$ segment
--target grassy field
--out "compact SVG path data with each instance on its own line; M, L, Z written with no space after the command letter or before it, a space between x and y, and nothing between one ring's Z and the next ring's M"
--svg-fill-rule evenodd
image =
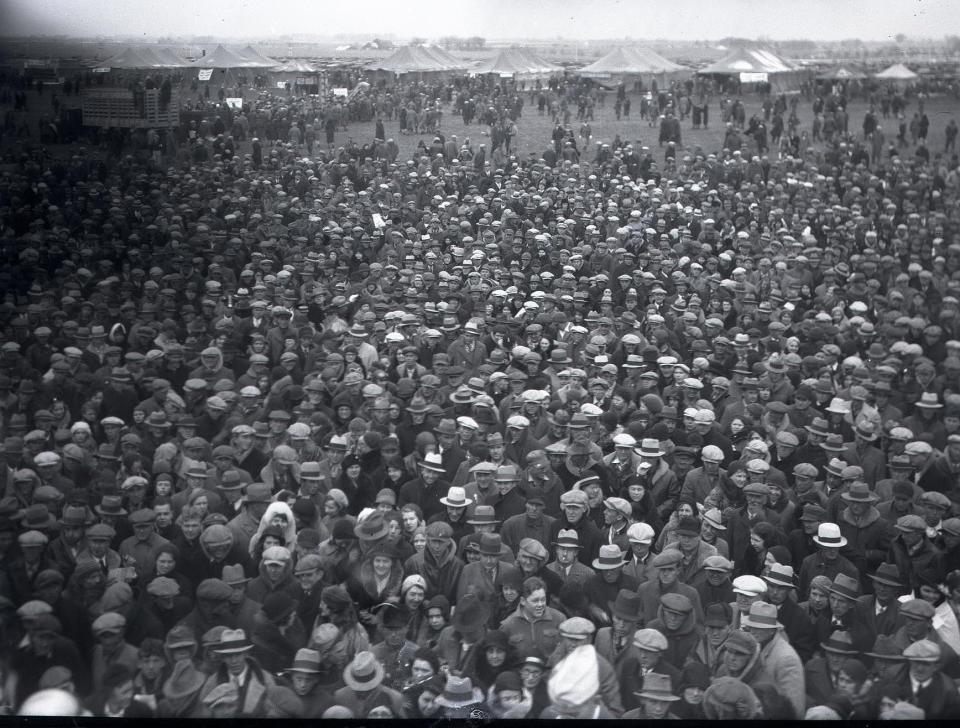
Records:
M617 120L613 108L613 95L609 93L606 108L596 108L595 119L591 124L594 144L598 141L609 143L618 135L625 141L650 147L658 161L662 161L663 151L658 149L659 128L638 117L639 97L631 97L631 117ZM538 116L535 105L527 105L518 124L519 135L515 145L518 154L525 156L530 152L541 152L551 144L552 119L548 116ZM688 151L699 147L708 153L720 150L725 132L717 102L710 107L710 128L694 130L689 116L682 124L682 148ZM939 97L927 100L925 107L930 123L928 145L932 154L943 150L945 127L951 118L960 118L960 101ZM466 137L470 138L475 149L480 142L489 145L486 127L475 124L465 127L461 119L448 114L444 117L443 130L446 134L455 134L461 142ZM432 135L399 136L399 123L385 122L385 131L401 145L401 158L409 158L421 137L429 144ZM862 101L851 103L848 109L851 130L860 131L868 105ZM801 102L798 112L802 130L810 131L814 119L809 102ZM349 133L355 140L366 139L373 134L372 124L356 124L350 126ZM754 113L762 116L761 97L744 96L747 120ZM896 120L892 118L882 123L888 141L896 137ZM570 125L577 135L580 125L573 114ZM337 144L346 139L348 133L339 133L336 139ZM916 103L908 108L907 120L916 108ZM578 136L577 143L583 153L583 147ZM776 152L771 152L771 159L776 158Z
M614 94L608 93L605 107L597 107L592 124L593 136L591 147L597 142L612 142L616 135L636 145L649 146L658 162L663 160L663 151L657 147L658 128L639 118L640 98L631 94L632 115L617 120L613 108ZM550 115L538 116L535 104L529 104L528 97L522 118L518 122L519 135L514 141L514 153L525 157L531 152L540 153L551 144L550 137L553 126ZM693 129L689 118L682 123L682 150L692 150L698 147L707 153L719 151L725 133L719 110L719 101L715 100L710 109L710 125L708 129ZM960 116L960 101L941 96L928 99L925 106L930 122L928 145L933 156L943 150L944 129L950 119ZM480 143L486 143L489 149L488 127L476 124L467 126L447 109L441 129L446 135L455 134L459 141L469 138L475 150ZM400 135L398 121L384 120L386 135L395 139L400 147L400 159L409 159L421 138L429 145L433 135ZM341 146L350 138L363 144L373 137L374 123L351 123L347 131L337 131L334 145ZM42 97L30 94L31 130L36 141L36 120L49 113L51 95L49 90ZM851 131L860 132L867 105L864 101L853 101L848 108ZM798 111L802 130L810 131L813 119L810 102L801 101ZM762 97L747 94L743 99L748 120L753 113L761 114ZM888 142L896 137L896 119L881 120ZM51 145L51 152L56 155L70 153L67 145ZM4 139L0 143L4 149L17 146L16 140ZM578 135L580 124L573 114L570 123L574 133ZM917 107L915 101L907 109L906 116L908 121ZM240 144L240 152L248 151L249 144ZM77 103L77 96L66 100L72 105ZM776 150L770 152L771 159L777 159ZM583 146L578 136L578 144L583 153ZM7 110L0 106L0 115Z

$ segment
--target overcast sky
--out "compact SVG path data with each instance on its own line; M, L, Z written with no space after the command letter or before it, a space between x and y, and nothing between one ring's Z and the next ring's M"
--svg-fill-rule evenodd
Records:
M0 0L0 27L4 35L44 33L90 36L139 35L151 38L166 35L204 35L253 38L306 33L328 36L343 33L373 36L390 33L403 38L416 35L431 39L446 35L479 35L489 38L550 38L558 36L574 39L615 38L699 40L732 36L827 40L847 39L884 40L901 33L911 36L939 38L947 34L960 34L960 2L953 0L477 0L364 0L353 2L322 0L226 0L222 2L169 0Z

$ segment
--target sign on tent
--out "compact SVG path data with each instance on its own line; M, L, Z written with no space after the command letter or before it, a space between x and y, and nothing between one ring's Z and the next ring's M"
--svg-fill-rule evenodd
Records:
M349 93L348 88L344 88L336 87L332 89L334 96L341 97L347 97Z
M208 81L212 78L213 69L201 69L198 73L198 81Z
M229 108L234 109L241 109L243 104L243 97L225 97L225 102Z
M741 83L768 83L768 74L765 72L741 72L739 76Z

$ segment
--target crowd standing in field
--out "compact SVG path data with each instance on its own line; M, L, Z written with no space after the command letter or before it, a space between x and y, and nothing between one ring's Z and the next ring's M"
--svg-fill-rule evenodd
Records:
M953 122L943 147L928 140L920 98L916 134L876 138L889 114L912 113L902 96L879 94L863 122L846 118L844 94L808 95L821 124L804 143L792 101L774 95L748 120L741 100L677 86L638 105L659 139L592 144L591 109L608 103L628 117L627 95L440 85L414 84L365 95L378 131L369 142L332 145L353 112L265 91L241 113L213 115L185 129L184 154L99 157L77 146L68 160L16 156L0 176L0 431L0 688L8 713L144 717L647 718L956 718L960 713L960 185ZM533 150L510 147L524 109L553 117L555 130ZM723 149L683 146L679 122L724 124ZM382 130L383 118L412 134L433 132L407 160ZM493 129L483 143L453 135L462 122Z

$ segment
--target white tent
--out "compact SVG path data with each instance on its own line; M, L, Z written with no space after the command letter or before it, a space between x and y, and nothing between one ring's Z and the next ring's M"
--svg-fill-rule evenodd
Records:
M602 57L578 71L579 75L597 78L606 78L616 76L641 75L654 75L687 71L685 67L671 61L648 49L617 47Z
M470 75L481 75L490 74L505 77L527 78L548 77L555 73L562 72L563 68L556 64L546 61L531 51L520 48L508 48L501 51L495 56L485 61L482 61L470 70Z
M878 73L874 77L881 80L898 81L908 81L917 79L918 75L901 63L897 63Z

